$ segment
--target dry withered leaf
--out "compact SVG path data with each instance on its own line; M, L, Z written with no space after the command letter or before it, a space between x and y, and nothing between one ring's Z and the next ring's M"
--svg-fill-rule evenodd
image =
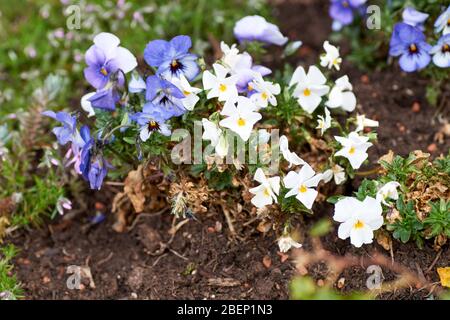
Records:
M140 165L137 170L130 171L125 181L124 191L128 198L131 202L134 208L137 213L143 212L146 199L143 189L144 178L142 170L142 165Z
M392 240L390 235L386 230L382 229L377 232L376 233L376 240L378 244L382 246L385 250L389 251L391 249L392 245Z
M450 288L450 267L445 267L441 268L437 268L437 272L439 276L441 284L444 287Z
M434 139L434 141L438 142L439 144L443 144L445 140L445 137L450 137L450 124L449 122L445 122L439 131L435 134Z
M448 240L446 236L442 234L440 234L434 238L434 243L433 247L435 251L439 251L447 242L447 240Z
M389 164L391 164L394 158L394 152L392 150L388 150L390 151L386 154L380 157L378 162L384 161L388 163Z
M197 181L194 182L191 177L181 176L178 182L171 183L169 192L169 196L172 200L172 204L173 210L178 211L182 215L184 215L184 211L188 208L195 214L202 214L208 212L207 203L212 200L209 196L210 195L210 191L204 178L202 177ZM179 205L184 208L175 208Z
M395 208L390 208L387 213L386 218L390 224L394 224L397 220L400 221L402 220L402 218L399 211Z
M267 221L265 220L260 222L257 227L257 230L262 233L266 233L270 231L272 227L272 223L271 221Z

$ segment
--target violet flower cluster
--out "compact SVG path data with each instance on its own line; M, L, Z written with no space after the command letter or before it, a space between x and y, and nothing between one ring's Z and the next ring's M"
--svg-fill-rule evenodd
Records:
M427 41L424 32L424 25L429 15L418 11L411 7L406 8L402 13L403 21L395 24L393 33L391 37L389 54L394 57L399 57L399 64L402 70L406 72L412 72L420 70L428 66L432 60L438 68L446 68L450 67L450 5L438 18L434 25L436 34L442 34L434 46L430 45Z
M350 25L354 21L355 15L364 15L365 9L365 4L367 0L331 0L331 4L329 10L329 14L333 21L332 27L333 31L339 31L345 26Z

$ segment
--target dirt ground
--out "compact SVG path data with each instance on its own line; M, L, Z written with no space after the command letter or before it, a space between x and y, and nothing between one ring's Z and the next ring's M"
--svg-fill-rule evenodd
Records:
M295 273L295 268L290 260L284 261L278 253L274 234L261 235L253 226L240 226L239 233L245 237L246 241L230 241L228 228L222 214L212 213L191 221L180 228L168 249L158 256L149 254L160 248L158 242L167 242L170 237L169 230L172 223L172 216L164 213L142 218L130 232L120 234L111 230L114 219L110 214L101 224L91 225L90 220L95 213L94 202L88 195L90 209L71 220L58 219L38 230L21 231L8 240L22 249L15 261L19 280L23 283L27 299L266 299L287 299L289 281ZM424 80L417 75L406 76L395 67L379 72L365 74L346 63L343 71L349 75L359 102L361 112L380 121L379 142L372 150L370 156L373 161L390 149L403 156L415 149L429 150L434 156L448 152L450 145L449 139L442 144L436 143L433 138L440 127L434 116L436 110L426 103ZM292 38L300 39L305 43L298 56L291 59L294 64L315 63L323 42L329 35L331 22L328 17L326 1L298 0L293 2L277 1L274 12L280 22L282 31ZM396 261L415 271L423 272L426 279L432 282L439 281L434 268L448 265L450 261L449 244L445 246L433 269L427 273L437 254L428 243L423 250L417 250L414 244L404 245L394 241L394 256ZM351 246L348 241L338 240L336 232L332 232L322 240L326 249L340 255L351 254L367 256L376 251L389 255L383 248L376 244L357 249ZM82 290L69 290L65 281L70 275L65 272L69 265L89 266L96 288L90 287L89 281L83 281ZM364 266L347 269L342 276L348 279L341 291L364 289L367 276ZM424 299L429 291L410 288L383 295L387 299ZM316 217L304 219L308 226L321 217L330 216L332 208L328 205L321 205L315 209ZM317 281L325 275L319 266L308 271ZM109 204L113 190L106 188L98 197ZM303 240L305 250L311 249L310 240L306 236ZM413 103L418 103L421 110L413 109ZM386 279L395 277L386 271Z

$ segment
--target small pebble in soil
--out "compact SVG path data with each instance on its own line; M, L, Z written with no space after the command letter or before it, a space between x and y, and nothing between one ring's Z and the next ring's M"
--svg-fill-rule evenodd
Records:
M371 81L370 80L368 76L369 75L362 75L361 77L361 81L363 84L367 84Z
M51 280L48 276L44 276L42 280L43 284L47 284L51 282Z
M437 145L434 143L430 144L427 148L427 151L431 153L434 152L436 152L437 148Z
M412 110L415 114L416 113L420 112L421 107L420 103L416 102L414 102L412 106Z
M266 256L263 257L263 261L262 261L264 266L267 268L270 268L272 264L272 261L270 257L266 255Z
M323 279L319 279L317 282L317 284L319 287L323 287L324 285L325 284Z
M345 283L345 279L346 278L342 277L338 280L337 284L337 288L342 289L344 287Z
M133 299L137 299L138 297L138 295L134 292L131 293L131 298Z

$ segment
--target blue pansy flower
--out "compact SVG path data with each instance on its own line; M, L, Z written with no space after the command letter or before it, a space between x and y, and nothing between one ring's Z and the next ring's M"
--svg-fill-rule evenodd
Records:
M444 36L445 35L450 33L450 4L445 11L438 17L434 24L435 32L438 33L442 32Z
M449 68L450 66L450 34L441 37L438 42L430 51L430 52L433 56L433 63L437 66L441 68Z
M69 113L61 111L56 113L52 111L45 111L41 113L45 116L50 117L62 123L62 127L55 127L52 131L55 135L59 144L64 145L74 140L78 139L78 133L76 125L76 117L69 114Z
M84 73L85 77L90 84L97 89L101 89L105 87L109 81L112 74L116 73L120 69L123 73L127 73L134 69L137 65L137 60L130 51L123 47L119 46L120 42L119 38L112 34L103 32L94 37L94 44L86 51L85 58L88 67L84 69Z
M91 106L97 108L111 111L115 110L116 103L120 100L120 95L116 88L115 89L115 84L110 82L107 86L99 90L94 94L87 99L91 104Z
M329 10L329 14L333 21L333 30L336 31L340 30L342 27L348 25L352 23L354 19L354 10L360 10L363 6L367 0L331 0L331 5Z
M192 45L190 37L183 35L179 35L169 41L161 40L155 40L148 43L144 52L144 59L150 66L158 68L158 74L162 75L169 80L173 77L178 77L182 74L189 80L193 80L198 74L200 70L196 61L197 56L188 52Z
M146 100L153 103L157 107L161 110L161 115L164 120L168 119L174 116L179 116L185 113L186 111L181 100L186 97L181 90L173 84L157 75L154 75L147 77L146 82L147 87L146 94Z
M83 126L80 131L82 137L85 142L82 148L80 158L80 171L84 179L90 183L90 188L98 190L101 188L103 181L107 174L109 169L113 168L112 167L99 151L100 146L96 142L95 140L90 134L89 128L87 126Z
M404 23L397 23L394 28L390 43L390 49L389 54L395 57L400 56L399 63L402 70L406 72L413 72L424 68L430 63L431 59L430 54L431 46L426 41L425 35L423 33L420 29Z
M140 127L140 137L142 141L146 142L153 132L158 132L168 137L171 133L169 126L165 122L164 115L161 109L156 107L153 103L149 102L144 105L142 112L138 112L131 116L131 120L135 121Z
M423 26L425 22L429 16L429 14L423 13L417 10L412 7L406 7L402 13L403 22L412 26L420 28L422 30L424 30L424 26Z

